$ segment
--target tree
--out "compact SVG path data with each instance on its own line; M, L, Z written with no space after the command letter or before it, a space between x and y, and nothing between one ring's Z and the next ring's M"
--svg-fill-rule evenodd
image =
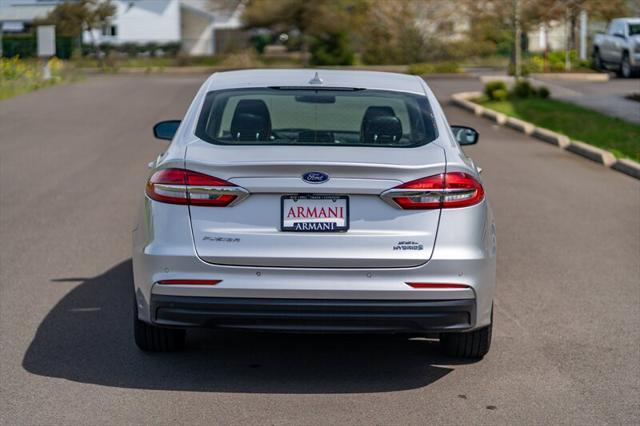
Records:
M344 60L352 61L353 55L351 46L354 33L353 29L357 27L359 18L368 5L369 0L327 0L319 1L297 0L251 0L245 9L243 16L244 25L248 28L267 28L276 33L300 33L301 49L305 53L311 49L312 61L317 64L326 64L327 52L331 52Z
M76 2L66 1L57 5L45 18L34 22L35 26L44 24L55 25L57 34L63 36L81 37L83 31L87 29L92 39L92 44L97 55L100 56L99 47L93 30L101 28L108 23L110 18L115 14L116 8L112 5L110 0L80 0Z

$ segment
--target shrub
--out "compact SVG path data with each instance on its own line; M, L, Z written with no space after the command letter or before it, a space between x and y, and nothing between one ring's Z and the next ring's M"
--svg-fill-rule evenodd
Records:
M508 93L506 90L498 89L499 90L494 90L491 94L490 98L493 100L498 101L505 101L508 97Z
M550 94L550 93L549 89L545 86L540 86L542 87L539 87L536 94L537 94L537 96L544 99L549 98Z
M311 55L310 62L313 65L352 65L354 61L354 53L349 42L349 35L345 32L341 32L336 34L330 34L321 38L317 38L311 43L310 50Z
M452 62L441 62L439 63L416 63L409 65L407 73L414 75L423 75L437 73L457 73L461 71L458 63Z
M238 69L255 68L259 66L254 49L249 49L244 51L235 53L229 54L220 62L220 67L227 69Z
M485 84L484 93L489 99L494 100L493 95L495 91L499 91L501 90L506 92L507 88L505 82L501 81L490 81Z
M528 81L524 80L522 81L518 81L514 86L511 93L515 98L527 98L535 94L535 89L533 89L531 85Z
M270 33L262 33L253 35L250 39L250 42L255 49L258 54L263 54L266 46L272 43L273 38Z

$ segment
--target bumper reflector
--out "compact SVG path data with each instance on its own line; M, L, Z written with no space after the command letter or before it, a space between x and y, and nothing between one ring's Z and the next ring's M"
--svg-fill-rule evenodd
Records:
M424 288L435 289L463 289L470 288L470 286L464 284L442 283L424 283L406 282L406 284L413 288L420 289Z
M171 279L167 280L162 280L157 282L157 284L166 285L215 285L221 282L223 280L213 280L191 279Z

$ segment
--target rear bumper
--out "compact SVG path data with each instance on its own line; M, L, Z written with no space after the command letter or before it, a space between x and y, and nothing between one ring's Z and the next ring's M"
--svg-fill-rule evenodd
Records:
M475 299L447 300L343 300L198 297L151 295L151 319L154 324L175 327L192 327L225 328L289 332L368 332L391 333L427 333L447 331L460 331L473 329L475 318Z

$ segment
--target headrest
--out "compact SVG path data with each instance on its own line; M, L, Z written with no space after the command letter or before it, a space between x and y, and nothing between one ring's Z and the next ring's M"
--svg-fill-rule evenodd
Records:
M368 121L365 125L362 138L364 143L369 144L385 144L396 143L401 139L403 134L401 121L396 116L379 116Z
M365 142L365 130L368 124L374 119L378 117L395 117L395 114L392 108L388 106L369 106L366 110L361 123L360 134L360 138L361 142Z
M271 135L271 123L269 111L264 101L257 99L245 99L239 101L235 109L230 128L231 135L234 140L255 141L268 141Z

